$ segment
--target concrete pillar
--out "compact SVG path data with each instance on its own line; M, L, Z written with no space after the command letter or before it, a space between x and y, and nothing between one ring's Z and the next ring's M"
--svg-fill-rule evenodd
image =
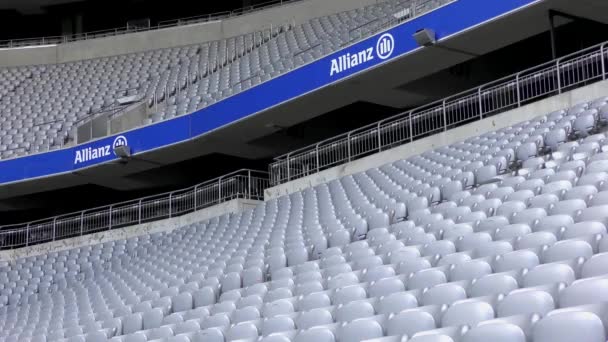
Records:
M64 17L63 17L61 21L61 31L62 35L70 35L74 33L73 28L73 22L72 17L66 17L68 16Z
M67 35L83 33L83 17L82 13L78 13L74 14L69 14L63 17L61 21L61 29L62 35Z
M78 33L83 33L83 17L82 13L77 13L74 17L74 33L80 34Z

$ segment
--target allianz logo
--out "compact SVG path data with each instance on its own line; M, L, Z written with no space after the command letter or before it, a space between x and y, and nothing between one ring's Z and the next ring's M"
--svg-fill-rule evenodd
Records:
M395 40L391 33L385 33L378 38L375 47L372 46L352 54L350 52L339 56L331 60L330 77L343 72L359 65L367 63L377 58L384 60L388 58L393 54L395 46Z
M121 135L116 137L111 145L109 144L104 146L94 147L89 147L77 150L75 156L74 164L76 165L82 163L96 160L101 158L110 156L114 154L114 150L116 147L129 145L128 144L127 138Z

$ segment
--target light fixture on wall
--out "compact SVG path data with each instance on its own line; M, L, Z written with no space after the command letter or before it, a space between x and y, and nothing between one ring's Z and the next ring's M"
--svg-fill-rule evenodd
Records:
M114 152L116 156L120 158L121 161L126 161L130 159L131 155L131 148L127 145L122 145L114 148Z
M435 45L436 43L436 34L434 30L426 28L416 31L413 35L413 36L418 45L426 47Z
M433 29L425 28L418 30L412 35L418 45L422 47L433 47L444 50L466 55L473 57L479 57L479 54L457 48L447 46L443 44L437 42L436 33Z

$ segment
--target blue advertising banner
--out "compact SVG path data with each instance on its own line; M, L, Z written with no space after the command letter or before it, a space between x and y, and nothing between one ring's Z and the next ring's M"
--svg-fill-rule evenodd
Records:
M419 48L412 37L413 33L422 28L431 28L435 30L438 40L463 31L509 12L540 0L504 0L498 1L476 0L458 0L443 7L383 32L252 88L188 115L172 119L73 147L24 157L0 161L0 184L4 184L65 173L115 160L114 147L122 145L129 145L133 154L142 153L191 139L285 102L405 55Z

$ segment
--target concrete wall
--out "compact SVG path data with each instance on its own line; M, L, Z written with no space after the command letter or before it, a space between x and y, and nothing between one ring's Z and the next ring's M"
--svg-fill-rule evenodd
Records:
M297 2L224 20L136 33L76 42L54 46L47 46L10 49L0 49L0 67L11 66L60 63L100 57L117 55L194 44L231 37L280 25L290 22L300 24L312 18L362 7L371 4L376 3L380 0L303 0Z
M118 229L110 231L102 232L31 246L13 250L0 251L0 262L10 261L15 259L44 254L112 241L125 239L138 236L160 232L169 231L189 225L193 223L204 221L228 213L234 213L253 208L261 202L252 200L236 199L218 205L200 210L196 212L169 219L162 220Z
M441 133L428 137L342 165L337 166L303 178L270 188L265 190L265 197L266 201L340 178L412 156L417 155L429 150L461 141L473 136L500 129L554 111L570 107L576 104L608 95L608 81L603 81L527 105L507 112Z

